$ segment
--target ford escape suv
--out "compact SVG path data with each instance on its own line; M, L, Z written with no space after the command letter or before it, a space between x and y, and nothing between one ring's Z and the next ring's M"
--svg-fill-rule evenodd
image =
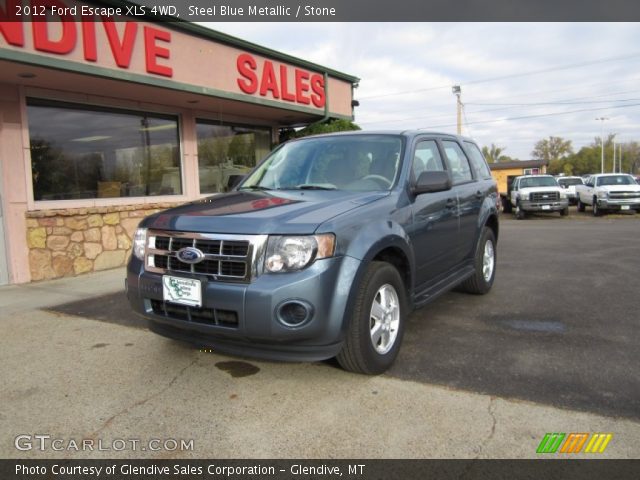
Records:
M127 296L134 310L149 319L150 329L158 334L229 354L279 360L319 360L335 357L345 370L375 375L386 370L398 355L408 314L456 286L475 294L487 293L494 282L498 233L497 188L478 146L470 139L453 135L417 132L353 132L301 138L280 145L229 193L213 196L149 216L139 225L127 271Z

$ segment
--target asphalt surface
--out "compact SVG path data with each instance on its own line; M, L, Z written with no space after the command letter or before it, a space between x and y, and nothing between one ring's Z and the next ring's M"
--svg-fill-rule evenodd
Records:
M525 400L557 407L631 419L640 420L640 334L638 329L640 280L640 216L595 218L573 211L569 218L546 215L535 216L523 221L514 221L510 215L503 215L498 246L498 269L493 291L487 296L476 296L452 292L410 315L401 352L396 363L385 376L506 398ZM123 293L114 293L97 298L60 305L49 309L55 312L124 325L144 328L144 321L130 311ZM234 376L254 375L259 370L253 363L229 357L227 362L217 362L216 367Z

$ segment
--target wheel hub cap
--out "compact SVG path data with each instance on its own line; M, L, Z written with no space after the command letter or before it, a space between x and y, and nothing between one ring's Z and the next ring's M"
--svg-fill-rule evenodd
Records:
M382 354L388 353L392 348L397 337L400 319L400 309L398 296L395 289L392 285L386 284L380 287L373 300L370 312L370 320L369 324L371 341L377 353Z
M495 263L495 252L493 244L489 239L485 244L483 256L483 265L482 267L484 280L489 282L493 274Z

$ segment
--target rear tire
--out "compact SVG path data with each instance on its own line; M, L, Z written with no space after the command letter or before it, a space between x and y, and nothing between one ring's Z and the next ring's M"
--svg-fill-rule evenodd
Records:
M401 345L408 308L404 283L397 269L387 262L371 262L357 290L354 308L342 350L336 358L343 369L357 373L373 375L380 374L387 370L395 361Z
M512 213L513 207L510 200L508 198L504 197L502 200L503 207L503 211L506 213Z
M497 258L497 253L495 236L492 230L485 226L483 230L477 245L474 262L474 274L463 282L460 286L463 291L473 294L485 294L489 292L493 284L495 277Z
M577 208L579 212L585 212L585 204L580 201L582 200L578 199L577 204Z

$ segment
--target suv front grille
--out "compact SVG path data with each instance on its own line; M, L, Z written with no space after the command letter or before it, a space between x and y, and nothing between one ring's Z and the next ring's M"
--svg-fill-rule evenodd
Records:
M545 202L558 201L560 197L559 192L555 192L551 191L552 192L535 192L531 193L530 198L531 202Z
M264 244L265 236L228 235L204 234L189 232L150 231L148 233L148 246L145 261L145 268L156 273L184 273L206 275L210 280L217 281L249 282L252 276L254 263L254 255ZM203 259L197 263L187 263L178 258L177 254L182 248L192 247L202 251Z

